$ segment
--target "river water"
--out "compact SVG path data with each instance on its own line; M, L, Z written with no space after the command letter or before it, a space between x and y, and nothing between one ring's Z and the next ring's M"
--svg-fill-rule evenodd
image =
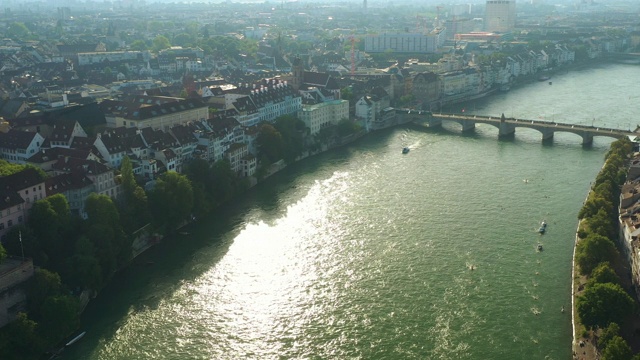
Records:
M90 304L83 317L82 329L88 334L65 353L64 359L554 359L571 357L571 314L560 310L570 306L571 257L578 212L612 139L596 137L591 147L583 147L579 135L557 133L553 141L543 143L537 130L517 128L514 139L498 140L496 127L480 124L472 134L461 134L457 123L445 123L443 129L435 130L413 125L377 132L349 146L295 164L260 185L230 209L146 252ZM606 65L555 75L552 84L537 82L463 106L471 113L625 128L637 125L640 67L629 65ZM549 224L546 235L536 233L542 219ZM412 149L407 155L400 154L404 145ZM545 250L537 251L538 242Z

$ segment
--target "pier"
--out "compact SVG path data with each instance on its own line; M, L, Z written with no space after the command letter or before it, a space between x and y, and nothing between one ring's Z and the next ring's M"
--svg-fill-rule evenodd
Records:
M492 125L498 128L498 137L509 137L515 134L516 128L521 127L534 129L538 131L542 134L542 140L551 140L556 132L567 132L576 134L582 137L582 144L587 145L592 144L594 136L600 136L618 139L625 137L640 135L640 126L633 131L614 128L599 127L567 123L506 117L504 115L496 116L468 115L457 113L433 113L429 111L423 111L411 109L395 108L396 116L403 122L415 121L425 123L430 127L440 127L444 121L449 121L459 123L462 127L462 132L472 131L478 123Z

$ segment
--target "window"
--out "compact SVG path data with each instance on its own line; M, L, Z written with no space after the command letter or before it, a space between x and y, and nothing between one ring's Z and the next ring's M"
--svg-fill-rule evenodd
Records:
M18 219L18 223L22 223L23 221L23 216L19 216Z
M13 225L13 221L11 220L10 219L7 223L7 227L12 227Z
M0 222L0 230L2 230L6 227L5 226L3 221L1 224Z

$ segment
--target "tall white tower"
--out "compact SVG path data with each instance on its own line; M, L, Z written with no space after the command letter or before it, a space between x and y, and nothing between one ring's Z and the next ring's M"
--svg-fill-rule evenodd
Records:
M484 24L485 31L498 32L504 32L509 31L515 28L516 14L516 0L487 0L486 4Z

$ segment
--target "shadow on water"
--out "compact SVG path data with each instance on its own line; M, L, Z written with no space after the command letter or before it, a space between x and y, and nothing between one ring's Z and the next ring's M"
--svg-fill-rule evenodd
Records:
M76 359L79 353L87 353L86 349L96 349L100 342L116 336L120 327L130 314L156 308L177 289L184 283L195 279L208 270L212 264L217 264L227 253L235 233L240 230L246 199L240 199L239 205L227 207L224 212L215 213L206 219L183 228L181 232L164 238L161 242L134 259L131 264L117 273L95 299L90 302L81 317L81 328L88 333L82 341L62 354L62 359ZM206 266L199 266L192 259L206 247L212 250L207 252L211 257ZM169 287L166 282L173 282ZM100 333L100 337L92 335Z

